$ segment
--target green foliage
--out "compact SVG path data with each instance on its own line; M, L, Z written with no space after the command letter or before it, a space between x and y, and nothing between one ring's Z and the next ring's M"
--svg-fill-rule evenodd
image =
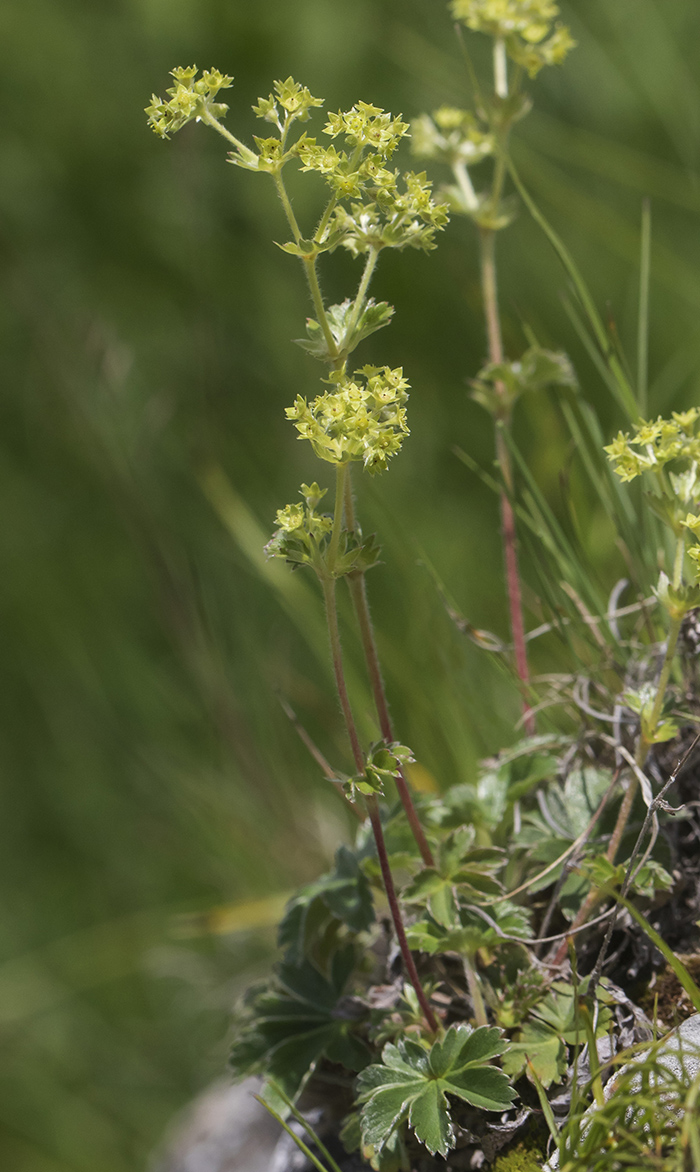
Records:
M356 1032L366 1012L363 1006L344 1003L343 1010L338 1006L354 967L354 948L349 946L335 952L330 963L328 975L324 976L310 960L296 964L285 962L278 967L276 976L269 986L251 991L248 996L245 1013L234 1027L234 1040L230 1056L230 1065L234 1074L239 1077L254 1073L272 1077L290 1099L294 1099L319 1060L323 1057L352 1071L361 1070L369 1061L369 1052Z
M578 994L568 983L554 981L548 993L531 1008L528 1018L516 1035L503 1058L503 1067L507 1074L516 1079L528 1068L546 1089L561 1081L569 1065L568 1047L582 1046L587 1038L577 1004L577 997L586 990L584 982ZM604 1036L608 1031L613 1015L606 1004L598 1006L597 1037ZM598 996L602 1002L611 1000L600 989Z
M362 340L389 324L395 310L386 302L377 303L370 297L359 313L355 303L348 298L339 305L332 305L327 308L326 313L329 328L338 353L351 353ZM306 318L307 339L296 339L296 343L308 353L326 363L332 359L322 326L313 318ZM285 249L292 251L288 244Z
M529 391L540 391L550 387L577 387L577 380L569 359L565 354L545 350L534 345L526 351L521 360L514 362L492 363L483 368L472 382L472 397L495 417L508 416L521 395Z
M370 886L360 867L355 853L342 845L336 853L335 868L324 876L300 889L289 903L280 924L278 940L288 962L295 965L303 964L305 957L313 953L317 960L319 956L319 943L327 948L328 928L337 929L338 924L342 924L356 934L371 928L375 918ZM336 936L333 930L330 935L331 947L335 942Z
M427 908L434 920L445 928L454 929L458 924L458 902L461 897L470 902L478 902L485 897L502 895L502 885L494 877L494 873L502 868L505 860L501 850L485 847L474 847L474 832L472 827L466 826L449 834L440 844L436 867L424 867L403 892L403 899L410 904L416 904Z
M380 741L370 746L366 755L364 772L348 780L346 785L349 796L383 794L386 782L399 777L404 769L415 760L411 750L398 742L388 742Z
M382 1050L382 1063L368 1066L358 1078L358 1101L362 1104L361 1121L364 1142L380 1151L406 1120L417 1137L431 1153L445 1156L454 1145L455 1133L447 1094L486 1111L504 1111L516 1097L502 1071L491 1065L489 1061L503 1053L504 1045L500 1029L482 1027L472 1031L467 1026L453 1026L428 1050L407 1038L396 1045L389 1043Z

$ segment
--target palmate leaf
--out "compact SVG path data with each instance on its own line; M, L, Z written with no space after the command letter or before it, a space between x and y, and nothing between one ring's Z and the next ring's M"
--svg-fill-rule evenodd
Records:
M402 893L405 902L425 905L435 920L444 927L453 928L458 925L458 907L455 897L455 890L472 902L478 902L482 896L498 896L502 891L502 886L494 877L494 873L502 868L506 860L503 852L495 848L485 847L473 847L473 827L463 827L452 832L439 847L436 867L422 869Z
M299 966L309 953L314 937L319 934L324 921L333 917L354 932L367 931L374 921L374 910L370 886L353 851L346 846L341 846L336 853L334 870L301 888L289 903L279 927L278 943L285 951L285 960Z
M367 1067L358 1078L358 1101L361 1105L362 1142L378 1151L384 1147L402 1124L407 1121L417 1137L433 1155L445 1156L454 1145L454 1128L447 1096L453 1096L483 1110L502 1111L510 1107L515 1095L504 1072L488 1063L504 1051L505 1044L499 1028L482 1026L475 1030L465 1025L454 1025L428 1050L413 1040L404 1039L396 1045L389 1042L382 1051L382 1063Z
M573 987L562 982L554 982L549 993L531 1009L531 1020L525 1023L504 1058L503 1066L509 1075L516 1077L522 1073L529 1059L536 1074L545 1089L560 1080L566 1071L568 1063L567 1046L582 1044L586 1040L582 1021L577 1024L576 1017L575 994ZM603 1036L608 1030L612 1015L608 1007L602 1003L599 1009L596 1036ZM604 990L599 987L599 1000L608 1000ZM586 983L582 982L579 991L585 991Z
M363 1015L361 1004L341 999L354 964L354 950L350 947L337 952L333 960L328 978L308 961L298 965L286 963L279 966L274 982L253 995L251 1019L242 1025L235 1038L230 1057L230 1065L238 1076L256 1073L272 1076L290 1099L294 1099L314 1065L323 1057L354 1072L367 1064L370 1053L355 1033L355 1028Z

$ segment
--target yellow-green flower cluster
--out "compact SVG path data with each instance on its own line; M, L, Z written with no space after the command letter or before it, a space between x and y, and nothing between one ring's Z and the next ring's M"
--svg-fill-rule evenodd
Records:
M377 107L361 102L347 111L330 115L323 132L334 139L342 134L351 150L351 154L333 145L318 144L314 138L305 138L298 143L296 152L301 160L303 171L318 171L339 199L360 197L369 185L389 191L396 186L397 172L386 169L384 165L408 130L408 124Z
M369 148L384 159L389 158L409 129L408 124L402 121L400 116L394 117L382 109L363 102L359 102L348 111L329 115L328 123L324 128L324 133L334 138L341 134L345 137L348 145L355 149Z
M274 81L273 86L274 92L267 98L258 98L258 105L252 107L256 116L274 124L282 132L294 121L308 121L312 108L323 106L324 100L313 97L307 87L303 87L290 76L284 81Z
M422 115L412 123L412 153L418 157L432 159L454 167L461 164L469 166L477 163L494 152L495 146L494 135L480 131L474 115L466 111L451 106L443 106L430 116Z
M222 117L228 110L227 106L214 100L220 90L231 86L233 79L214 69L203 72L201 78L197 79L197 66L179 67L171 71L176 84L166 91L169 96L166 101L153 93L150 105L145 108L150 128L164 139L191 121L202 117L207 112L216 118Z
M397 175L384 171L381 184L369 191L374 197L371 202L352 204L350 210L341 205L336 208L331 223L331 232L338 233L338 242L355 256L365 253L371 249L380 250L387 247L401 250L407 247L429 250L435 247L434 236L448 221L447 204L432 199L432 185L425 173L406 172L403 176L403 190L398 186ZM383 178L388 175L389 182Z
M451 9L454 17L472 30L483 32L503 40L509 56L533 77L546 65L560 64L575 43L567 27L555 22L559 12L559 5L552 0L452 0Z
M332 518L326 514L317 514L316 509L327 490L320 488L315 481L312 485L301 484L300 495L304 498L302 502L287 505L276 513L277 529L264 549L268 557L281 557L294 566L314 564L322 551L332 530Z
M604 449L615 466L614 470L622 481L630 481L645 472L663 469L668 463L678 460L693 464L700 459L700 438L695 434L696 424L700 416L700 408L692 408L685 412L674 412L670 421L659 417L654 421L642 421L636 425L633 435L620 431L614 441Z
M385 470L389 459L400 450L404 438L409 432L406 420L407 391L409 386L402 369L380 368L366 366L352 376L337 375L332 390L317 396L311 403L299 395L292 407L286 409L287 417L294 422L300 438L310 440L317 457L337 465L359 461L372 473Z

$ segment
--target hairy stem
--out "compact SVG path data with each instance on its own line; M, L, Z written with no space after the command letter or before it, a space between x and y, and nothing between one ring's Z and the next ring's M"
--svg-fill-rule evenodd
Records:
M378 653L367 595L365 573L359 572L348 575L347 580L357 620L382 738L389 743L395 740ZM412 798L410 788L402 768L396 780L397 790L415 840L425 865L431 867L436 865ZM357 527L350 479L348 475L345 488L346 518L348 529L353 532Z
M332 532L326 559L326 568L333 575L337 559L342 526L345 498L349 472L349 465L345 463L336 466L336 491Z
M384 886L399 946L408 977L412 984L430 1030L435 1033L439 1030L439 1024L425 994L408 943L389 863L377 799L373 794L365 799L375 841ZM335 594L335 579L327 572L320 576L324 594L332 658L337 690L349 737L356 769L359 774L364 774L365 763L347 691L344 673Z
M327 317L316 270L316 257L301 257L318 322L321 326L331 360L337 359L337 349ZM280 172L275 172L272 177L297 246L303 238L285 186L284 181Z
M329 322L327 317L318 279L316 267L316 258L311 259L303 259L307 279L318 321L323 331L331 364L338 358L338 352L335 340L331 331Z
M239 150L244 152L248 150L242 142L238 139L213 115L205 108L199 116L204 122L216 131Z
M390 868L376 796L367 797L367 807L375 839L383 881L400 949L407 974L413 986L426 1021L431 1031L436 1034L439 1029L439 1024L422 987L413 957L409 947Z
M378 260L379 252L377 248L370 248L367 257L350 318L346 327L344 342L346 349L355 328L363 306L372 276Z
M512 463L503 430L509 423L509 412L505 399L505 385L496 382L496 391L503 401L503 413L496 426L496 454L505 485L500 497L503 548L509 606L511 632L514 649L516 671L523 689L523 712L526 730L530 736L535 732L535 723L527 697L529 673L522 606L522 600L514 513L509 497L513 487ZM504 356L499 311L495 251L495 234L492 230L480 228L482 290L490 363L502 363Z
M338 620L335 586L335 579L326 573L321 579L324 596L333 667L337 691L349 738L355 767L359 774L364 773L365 762L348 695L344 672Z

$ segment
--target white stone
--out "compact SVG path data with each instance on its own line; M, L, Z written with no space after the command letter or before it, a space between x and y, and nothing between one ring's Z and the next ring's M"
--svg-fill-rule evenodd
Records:
M222 1082L215 1084L194 1101L173 1124L160 1151L151 1164L151 1172L269 1172L272 1155L281 1131L279 1125L253 1097L260 1087L258 1080L249 1079L238 1085Z
M657 1054L657 1061L673 1075L689 1085L700 1071L700 1014L696 1014L684 1021L660 1042ZM608 1081L604 1088L604 1094L607 1101L614 1093L620 1076L633 1070L635 1065L644 1061L649 1052L647 1049L636 1056L633 1062L624 1067ZM559 1164L558 1152L557 1151L543 1167L543 1172L555 1172ZM637 1085L641 1087L641 1074L630 1083L630 1089L633 1093ZM584 1118L592 1116L596 1109L595 1104L587 1110Z

